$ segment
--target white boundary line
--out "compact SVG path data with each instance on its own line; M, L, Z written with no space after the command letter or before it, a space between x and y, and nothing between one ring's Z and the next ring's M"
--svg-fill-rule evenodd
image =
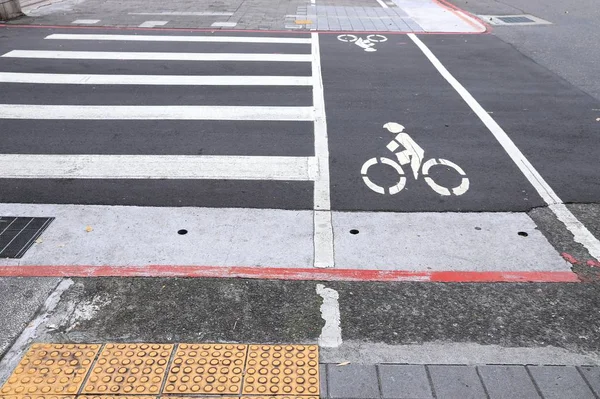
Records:
M287 54L265 53L191 53L147 52L119 52L97 51L63 51L41 50L14 50L2 55L2 57L11 58L54 59L100 60L130 60L153 61L157 60L166 61L236 61L259 62L310 62L312 57L308 54Z
M219 36L170 36L148 35L134 35L102 34L52 34L44 38L48 40L88 40L111 41L144 41L167 42L215 42L224 43L228 42L235 43L257 43L280 44L310 44L311 40L307 38L264 37Z
M235 14L232 12L141 12L137 13L128 13L128 15L161 15L182 16L231 16Z
M0 104L0 119L31 119L60 120L64 119L83 120L227 120L282 121L314 121L314 109L310 107L299 107L243 106L124 106L98 105L43 105L21 104Z
M108 85L174 85L197 86L312 86L312 78L308 76L246 76L242 75L234 76L221 75L211 76L162 75L114 75L92 74L57 74L35 73L0 72L0 82L7 83L50 84Z
M57 306L63 293L74 283L72 279L63 279L56 287L44 302L43 309L34 320L30 322L27 326L21 333L5 355L0 363L0 386L5 381L16 367L28 347L35 338L37 329L44 323Z
M389 8L387 4L386 4L381 0L376 0L382 7L383 8Z
M556 216L574 236L574 240L584 246L591 256L600 260L600 242L590 232L571 212L548 184L500 126L465 88L444 66L425 44L424 44L415 34L409 33L408 35L439 72L457 92L476 114L503 147L513 161L529 181Z
M317 33L311 33L312 43L312 50L313 103L315 112L314 127L315 153L317 169L314 186L314 267L334 267L334 259L333 234L330 205L330 184L328 140L323 83L321 69L319 37Z
M46 179L61 178L84 179L212 179L235 180L272 180L309 181L315 178L315 157L248 156L160 155L93 155L33 154L0 154L0 178L39 178Z

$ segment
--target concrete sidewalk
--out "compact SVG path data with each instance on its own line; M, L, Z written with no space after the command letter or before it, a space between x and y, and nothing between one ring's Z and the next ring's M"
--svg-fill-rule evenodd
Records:
M600 393L600 367L588 366L534 366L512 365L481 365L477 366L459 365L430 365L384 364L368 365L350 364L342 365L332 364L321 365L321 398L343 399L457 399L480 398L498 399L561 398L597 398Z
M338 0L322 0L318 1L294 0L285 1L243 0L212 1L201 4L185 1L168 4L157 1L129 1L124 3L116 0L97 1L93 0L28 0L23 3L23 11L27 16L13 22L21 24L109 26L154 28L195 28L265 30L300 30L391 32L482 33L487 28L475 18L459 10L434 0L360 0L356 1Z

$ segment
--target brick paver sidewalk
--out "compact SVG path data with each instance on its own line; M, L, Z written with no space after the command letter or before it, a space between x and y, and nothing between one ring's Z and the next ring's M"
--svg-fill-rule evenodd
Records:
M598 398L600 394L600 367L592 366L553 366L487 365L471 366L463 365L421 365L389 364L367 365L351 364L339 366L335 364L327 364L321 366L321 398L344 399L465 399L472 398L507 399L511 398L520 399L538 398L551 399L591 399Z

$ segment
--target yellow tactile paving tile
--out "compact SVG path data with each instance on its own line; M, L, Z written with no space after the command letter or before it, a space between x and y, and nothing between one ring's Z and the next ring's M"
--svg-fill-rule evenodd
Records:
M279 396L243 396L240 398L236 398L239 399L319 399L319 397L315 396L284 396L286 395L281 396L277 395Z
M77 399L157 399L157 396L151 396L137 395L133 396L121 395L117 396L105 395L81 395L76 398Z
M176 344L138 343L108 343L103 345L99 344L34 344L25 355L8 380L0 389L0 399L193 399L208 398L231 399L316 399L319 395L319 358L318 345L264 345L189 343Z
M0 395L0 399L75 399L76 397L77 396L71 395Z
M170 344L139 344L106 344L96 362L81 393L86 395L93 394L158 394L162 385L174 346Z
M46 399L54 398L62 399L66 396L77 394L101 346L94 344L33 344L7 381L0 390L0 395L7 396L17 396L21 399L27 396L34 396L38 399L42 396Z
M243 388L243 395L310 395L319 396L319 371L318 362L319 358L318 347L313 345L250 345L249 349Z
M247 351L247 345L233 344L180 344L174 357L163 393L183 394L237 394L241 393L242 380Z

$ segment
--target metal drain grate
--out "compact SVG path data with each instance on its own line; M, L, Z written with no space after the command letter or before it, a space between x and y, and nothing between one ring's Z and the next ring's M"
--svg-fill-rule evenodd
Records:
M545 25L550 24L550 22L528 14L521 15L478 15L483 21L492 25Z
M0 217L0 258L21 258L55 218L25 217Z
M535 21L527 17L522 16L519 16L515 17L499 17L497 18L504 22L509 24L512 23L528 23L535 22Z

